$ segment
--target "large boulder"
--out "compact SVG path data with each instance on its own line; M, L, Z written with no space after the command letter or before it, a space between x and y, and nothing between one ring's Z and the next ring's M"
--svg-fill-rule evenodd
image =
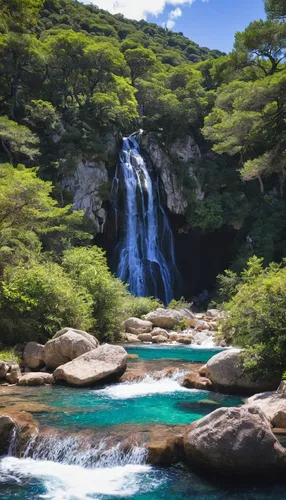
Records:
M12 418L11 417L7 415L1 414L0 417L0 455L7 454L9 447L9 446L13 431L16 425Z
M262 379L256 380L253 379L250 374L245 372L242 366L240 355L242 351L241 349L228 349L217 354L211 358L207 363L207 376L218 389L224 391L228 391L236 393L252 393L265 390L271 390L275 389L275 381L263 380Z
M78 357L72 361L57 368L54 373L54 377L56 381L63 381L74 386L87 386L99 383L103 383L112 381L116 381L122 376L126 369L127 365L127 353L123 347L106 344L97 348Z
M53 339L59 338L60 337L65 334L69 332L72 332L77 334L81 336L90 342L94 347L94 348L98 347L99 343L98 339L93 335L84 331L71 328L67 327L65 327L56 333L53 337Z
M54 369L76 358L81 355L94 349L98 346L94 341L89 338L89 334L83 335L77 331L71 329L59 335L60 332L51 340L46 343L43 350L43 359L48 369Z
M272 432L270 424L261 410L253 406L246 407L226 408L218 409L187 427L184 438L184 449L187 461L213 467L222 471L227 471L235 473L256 473L262 470L277 470L286 466L286 450L280 444Z
M257 406L262 410L269 421L273 427L286 429L286 398L282 390L279 387L278 390L274 392L268 392L257 394L251 397L246 401L247 405L253 405Z
M146 333L150 333L153 327L152 323L149 321L140 319L135 317L132 317L124 321L123 325L122 325L124 330L129 333L137 335Z
M130 333L122 333L121 336L121 340L122 342L131 343L141 343L141 340L139 340L138 336Z
M146 319L151 322L152 322L153 326L158 327L165 329L171 329L175 326L179 325L182 320L185 320L189 326L193 318L193 314L189 311L184 309L182 310L175 310L169 309L159 308L154 311L147 314Z
M36 342L29 342L26 346L24 350L23 357L23 359L26 365L30 368L34 369L38 369L44 366L43 357L43 355L44 345L40 344Z
M47 384L51 384L54 382L53 375L49 374L50 373L38 372L32 372L24 374L19 380L18 383L19 386L38 386Z
M168 339L163 335L156 335L158 336L153 336L152 338L152 342L155 343L159 344L164 343L166 343Z

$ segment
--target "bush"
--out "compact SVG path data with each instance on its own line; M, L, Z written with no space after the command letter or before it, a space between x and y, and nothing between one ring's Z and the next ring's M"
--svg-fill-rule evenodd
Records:
M0 351L0 360L3 361L12 361L18 364L20 364L21 360L20 355L15 353L14 349L6 349Z
M20 342L33 340L46 341L60 329L65 326L84 329L88 329L93 327L91 298L85 290L79 286L75 286L72 280L57 263L35 263L26 268L19 267L6 270L0 289L0 337L5 345L11 345Z
M96 246L76 248L65 251L62 262L63 267L77 286L82 287L87 290L92 299L93 316L96 321L96 331L100 340L115 340L120 330L120 325L124 318L124 309L129 309L128 293L124 284L112 275L108 267L104 251Z
M126 300L126 307L125 314L130 317L130 316L134 317L141 318L150 312L160 307L164 307L159 300L152 297L136 297L129 295Z
M285 261L280 265L272 262L265 270L263 266L263 260L253 256L249 261L247 267L243 272L235 288L236 293L224 306L229 315L222 323L222 331L228 343L237 345L246 348L244 355L244 366L256 376L261 375L274 377L280 380L285 369L286 363L286 272Z

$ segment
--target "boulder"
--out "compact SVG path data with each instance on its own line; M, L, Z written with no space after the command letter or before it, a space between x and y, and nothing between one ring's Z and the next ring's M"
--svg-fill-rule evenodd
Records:
M208 378L200 376L197 372L190 372L184 379L182 383L182 386L187 388L189 389L208 390L212 390L213 386L211 382Z
M268 392L257 394L251 397L246 401L247 405L252 405L258 406L262 410L269 421L273 427L286 429L286 398L283 393L284 392L278 390L274 392Z
M207 366L206 364L202 366L201 366L198 372L200 376L205 377L207 376Z
M181 336L178 333L174 332L170 332L169 335L169 340L172 342L177 342L177 339Z
M151 332L151 335L154 337L159 335L164 336L167 340L169 337L169 333L164 329L158 327L154 328Z
M185 319L189 323L193 316L191 312L186 310L176 310L159 308L154 311L147 314L146 317L147 320L152 322L153 326L158 327L165 329L172 329L174 326L179 325L181 320Z
M263 380L261 379L255 380L247 373L243 370L240 359L241 349L230 349L219 353L212 357L207 363L207 376L218 389L224 391L230 391L236 393L251 393L259 391L275 389L275 381Z
M13 384L17 384L21 377L22 376L20 368L18 364L12 364L9 366L9 370L5 378L8 383Z
M164 343L169 339L162 335L156 335L158 336L153 336L152 338L152 342L154 343L161 344L159 343Z
M29 342L26 346L24 350L23 357L23 359L26 365L30 368L34 369L38 369L44 366L43 357L43 355L44 345L40 344L36 342Z
M76 359L57 368L54 373L54 377L56 381L63 381L74 386L87 386L99 383L113 382L118 380L122 376L126 369L127 365L127 353L123 347L105 344L76 358Z
M9 446L13 431L16 425L12 418L9 416L1 413L0 418L0 456L8 453Z
M280 468L285 468L286 458L286 450L280 444L272 432L270 425L264 414L259 408L252 406L246 407L224 408L218 409L187 427L184 437L184 449L187 461L191 463L197 462L199 464L234 473L258 473L264 470L268 472L272 469L276 471Z
M138 339L142 342L152 342L152 337L150 333L143 333L145 334L140 334L138 335Z
M177 436L171 436L168 438L163 438L159 440L149 442L147 445L147 463L151 464L154 466L170 466L181 461L182 461L184 455L183 448L183 435L178 434Z
M206 317L207 316L213 319L217 319L223 315L216 309L208 309L206 313Z
M71 328L67 327L65 327L56 333L53 338L54 339L58 338L65 334L69 332L72 332L77 334L81 336L87 340L92 344L94 348L98 347L99 343L98 339L93 335L84 331Z
M209 327L209 323L208 323L205 321L200 320L196 322L195 328L198 332L199 331L209 330L210 328Z
M76 358L81 355L94 349L94 341L92 341L88 338L74 330L68 330L68 331L59 335L46 343L43 350L43 359L48 369L54 369Z
M177 338L177 342L182 344L189 345L193 343L193 336L191 335L181 335Z
M0 360L0 379L4 379L5 378L7 373L8 373L9 368L9 364L4 361Z
M134 334L140 334L147 333L151 332L151 331L153 327L152 323L149 321L140 319L135 317L132 317L123 322L123 328L126 332Z
M48 384L52 384L54 382L53 377L51 374L42 372L31 372L25 374L19 379L18 384L20 386L36 386Z
M135 335L128 333L122 333L121 336L122 342L131 343L141 343L141 340L138 339L137 335Z

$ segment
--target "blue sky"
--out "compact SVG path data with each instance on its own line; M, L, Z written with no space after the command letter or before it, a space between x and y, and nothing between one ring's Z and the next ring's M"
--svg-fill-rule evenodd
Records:
M175 31L180 31L200 45L208 47L212 49L219 49L226 52L230 52L233 46L235 32L244 30L250 22L264 17L264 0L81 0L85 3L93 3L99 7L114 13L121 12L126 17L139 20L143 18L161 25L166 22Z

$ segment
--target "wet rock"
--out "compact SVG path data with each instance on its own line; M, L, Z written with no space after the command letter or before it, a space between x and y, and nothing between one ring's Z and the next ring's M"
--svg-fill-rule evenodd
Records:
M123 329L128 333L136 334L137 335L146 333L150 333L153 327L152 323L149 321L144 320L134 317L132 317L123 322Z
M138 335L138 339L142 342L152 342L152 337L150 333L143 333L145 334L140 334Z
M180 336L178 333L174 332L170 332L169 335L169 340L172 342L177 342L177 341Z
M166 336L160 335L156 335L158 336L153 336L152 338L152 342L155 343L159 344L162 343L166 343L168 339L168 338L164 337Z
M29 342L26 346L24 350L23 357L23 359L25 363L29 368L36 369L40 368L44 366L43 355L44 345L40 344L36 342Z
M208 378L200 376L199 374L195 372L190 372L184 379L182 383L182 386L190 389L207 390L213 390L213 385L211 381Z
M57 368L54 373L54 377L56 381L63 381L74 386L87 386L99 383L113 382L118 380L122 376L126 369L127 365L127 353L123 347L105 344L76 358L76 359Z
M207 376L207 366L206 364L204 365L201 367L200 367L198 372L200 376L205 377Z
M240 355L242 351L241 349L230 349L219 353L212 357L207 363L207 376L218 389L224 391L230 391L236 393L251 393L259 391L275 389L275 380L272 381L259 379L260 380L253 380L250 374L246 373L241 364Z
M18 384L20 386L38 386L47 384L51 384L54 382L53 377L51 374L42 372L31 372L24 375L19 379Z
M191 345L193 342L193 336L191 335L179 335L176 341L179 343L187 345Z
M151 332L151 335L155 337L156 336L164 336L167 340L169 337L169 333L164 329L158 327L154 328Z
M168 438L164 438L160 440L152 441L147 444L147 462L155 466L169 466L173 464L177 463L183 460L184 456L183 437L182 434L177 436L172 436Z
M4 379L5 378L7 373L8 373L9 368L9 364L4 361L0 360L0 379Z
M284 469L286 462L286 450L281 446L271 430L270 424L261 410L253 405L248 407L226 408L218 409L187 427L184 437L184 449L187 461L191 463L197 463L223 471L246 474L256 473L260 471Z
M95 342L87 337L73 330L69 330L63 333L58 332L57 336L56 336L45 344L43 352L43 359L48 369L54 369L72 360L89 351L94 350L95 346Z
M209 323L208 323L204 321L200 320L199 322L198 320L195 326L195 329L198 331L202 331L209 330Z
M0 414L0 455L2 455L7 454L9 447L9 446L13 431L16 425L12 418L6 415L2 414Z

